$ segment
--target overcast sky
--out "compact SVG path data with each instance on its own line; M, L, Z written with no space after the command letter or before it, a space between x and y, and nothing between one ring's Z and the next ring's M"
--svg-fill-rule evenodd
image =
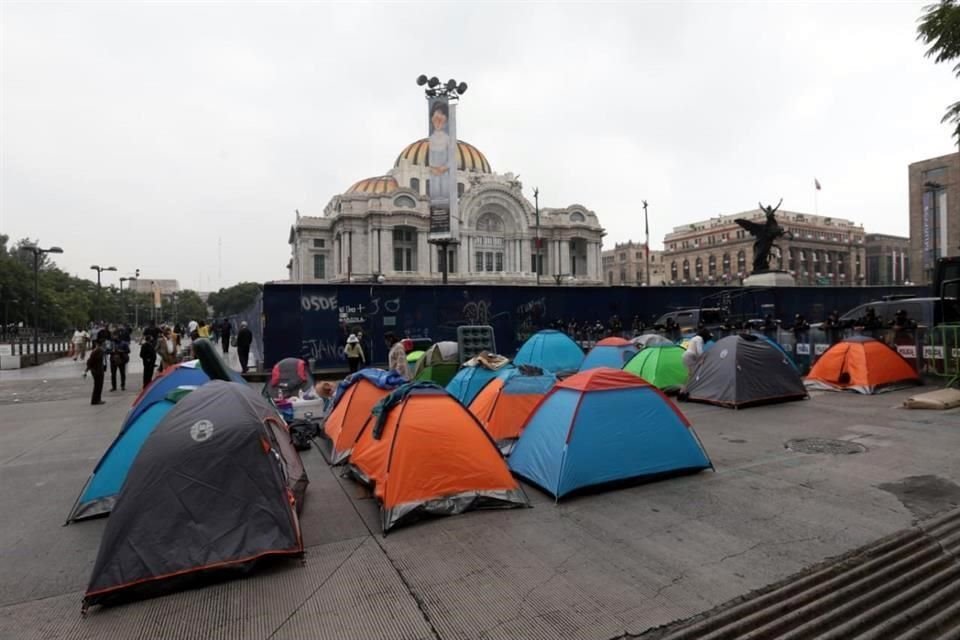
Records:
M0 232L64 247L58 263L72 273L90 277L89 264L116 265L122 274L177 278L183 287L210 290L245 280L284 279L289 255L288 234L295 212L319 216L329 199L359 179L388 171L403 146L426 135L425 100L414 80L421 72L470 84L458 112L458 135L483 150L495 171L519 173L528 199L538 185L543 206L584 205L596 211L607 232L605 244L644 237L640 199L648 199L654 246L674 225L747 209L784 197L783 209L814 212L814 177L820 179L819 213L861 221L868 231L908 234L907 163L956 150L940 117L958 91L949 67L925 59L914 30L924 2L816 3L398 3L22 3L0 2L2 85L0 95Z

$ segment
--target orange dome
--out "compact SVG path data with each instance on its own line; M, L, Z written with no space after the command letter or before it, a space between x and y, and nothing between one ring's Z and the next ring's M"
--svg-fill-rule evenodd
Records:
M388 194L398 189L399 185L395 179L391 176L377 176L358 181L349 188L346 193Z
M459 139L458 144L458 170L463 171L492 174L491 167L485 156L474 146ZM409 145L401 152L393 166L398 167L403 159L415 165L426 166L429 143L428 139L424 138Z

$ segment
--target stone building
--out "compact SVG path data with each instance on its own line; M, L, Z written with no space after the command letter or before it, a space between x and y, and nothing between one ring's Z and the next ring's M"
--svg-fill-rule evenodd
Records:
M642 285L647 282L647 272L645 268L645 244L629 241L615 244L614 248L602 251L602 264L605 284L612 285L628 285L635 286ZM665 275L662 251L650 250L649 282L651 286L664 285Z
M131 280L128 286L130 290L139 293L144 293L148 294L153 293L154 284L159 288L161 295L169 295L180 291L179 282L175 279L153 279L142 277L138 279Z
M909 256L910 246L909 238L882 234L866 234L865 239L866 271L866 285L901 285L910 282L910 260Z
M780 238L776 243L780 252L771 261L771 268L786 270L794 276L798 285L860 285L865 283L865 251L863 226L844 219L780 210L776 215L781 226L792 234L792 239ZM721 285L738 282L752 272L753 238L733 221L738 217L762 223L765 216L759 208L741 213L717 216L711 219L675 227L664 239L665 280L671 284Z
M442 281L440 247L429 243L428 141L424 138L403 148L388 174L360 180L343 193L332 197L321 216L299 216L291 228L288 239L292 255L288 268L290 280L304 282L367 282L377 280L393 283L421 283ZM522 185L512 173L495 174L483 153L465 141L458 141L459 242L448 247L449 282L491 284L529 284L536 281L535 266L538 262L543 284L601 284L601 244L604 233L594 212L577 203L561 208L540 208L538 228L535 207L522 193Z
M950 154L917 162L908 166L911 279L918 284L930 284L937 257L960 255L960 153Z

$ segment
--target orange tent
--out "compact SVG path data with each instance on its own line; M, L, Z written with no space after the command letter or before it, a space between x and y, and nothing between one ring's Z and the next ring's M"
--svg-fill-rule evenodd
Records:
M372 487L381 507L381 524L384 532L398 525L425 515L451 515L477 508L528 506L527 497L509 471L496 446L472 414L442 388L434 384L418 383L399 388L387 398L380 416L371 416L365 425L351 455L349 470L356 479Z
M557 382L554 375L526 376L518 373L503 379L495 378L486 385L469 406L469 410L477 418L497 444L503 454L508 455L513 448L528 418L542 399Z
M391 391L381 388L364 378L358 378L356 382L350 385L339 399L324 423L319 444L321 452L329 463L334 465L343 463L349 456L359 434L376 403Z
M805 380L806 385L811 388L833 390L850 390L865 394L872 394L911 384L920 384L920 378L911 365L893 349L877 339L857 336L843 340L824 352L816 362Z

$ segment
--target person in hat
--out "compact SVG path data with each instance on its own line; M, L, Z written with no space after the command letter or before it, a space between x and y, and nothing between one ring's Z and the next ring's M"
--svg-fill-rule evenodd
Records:
M358 338L355 334L350 334L347 339L345 350L345 354L347 358L350 374L354 373L358 370L361 363L365 361L363 349Z

